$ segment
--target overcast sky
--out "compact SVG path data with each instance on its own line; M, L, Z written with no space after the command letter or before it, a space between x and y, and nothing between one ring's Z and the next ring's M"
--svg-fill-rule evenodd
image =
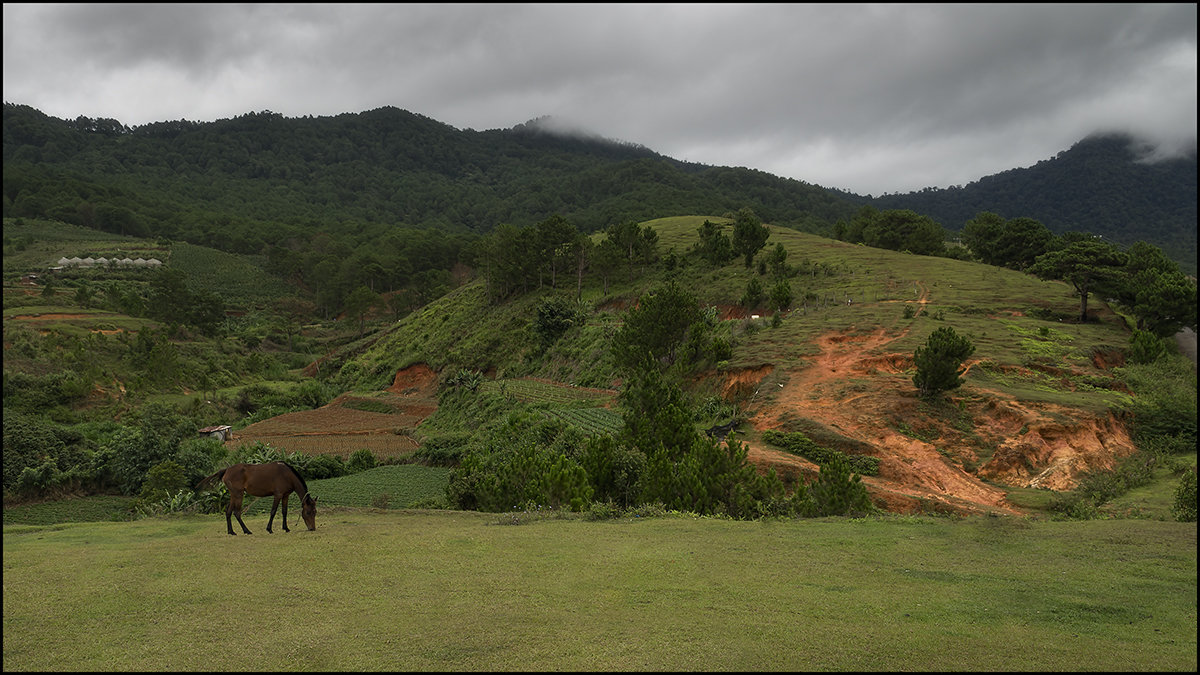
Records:
M1195 4L942 5L556 4L420 5L4 4L3 101L31 106L56 118L109 117L131 126L169 120L209 121L267 109L289 117L333 115L393 105L463 129L507 128L544 115L605 137L635 143L670 157L716 166L744 166L821 185L872 195L966 184L984 176L1046 160L1095 131L1120 130L1136 133L1164 154L1195 145L1197 124L1197 8Z

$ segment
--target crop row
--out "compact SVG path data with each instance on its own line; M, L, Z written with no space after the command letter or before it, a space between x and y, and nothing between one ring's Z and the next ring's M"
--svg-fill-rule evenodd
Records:
M605 408L566 408L562 409L548 409L541 411L548 417L561 420L571 426L576 427L590 434L611 435L618 433L623 428L623 418L618 412Z
M515 397L518 401L526 403L568 404L582 402L598 402L613 399L613 393L606 390L578 387L566 384L553 383L530 379L502 379L482 383L481 388L485 392Z
M378 434L327 434L286 436L264 435L238 435L232 443L239 445L259 441L288 452L301 452L308 455L336 455L344 460L357 450L367 449L377 458L387 458L403 456L415 452L418 446L411 437L391 433Z

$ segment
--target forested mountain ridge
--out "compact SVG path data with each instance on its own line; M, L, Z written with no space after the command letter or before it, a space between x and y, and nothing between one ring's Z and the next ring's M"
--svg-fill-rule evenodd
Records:
M1133 137L1121 134L1099 134L1086 138L1054 157L1027 168L1013 169L980 179L967 185L867 198L848 197L881 209L908 209L930 216L952 231L961 229L965 222L984 210L1007 218L1028 217L1040 221L1056 234L1072 231L1089 232L1126 246L1140 240L1162 248L1189 273L1195 275L1197 260L1197 161L1194 149L1190 156L1154 161L1143 160L1144 153Z
M484 233L502 222L525 226L559 214L584 231L595 231L613 223L687 213L726 213L748 206L769 221L817 231L852 213L855 206L822 188L752 170L687 164L628 143L550 133L537 120L505 130L461 130L393 107L330 117L287 118L267 111L206 123L183 121L153 123L131 128L111 119L59 120L24 105L4 104L4 216L47 217L107 230L184 239L228 250L253 223L257 232L238 252L258 252L261 242L273 243L282 233L365 223L456 228Z
M1191 275L1196 272L1197 168L1195 156L1150 163L1139 160L1139 149L1128 135L1097 135L1032 167L1008 170L963 186L866 197L744 168L716 167L678 161L638 145L556 132L543 118L497 131L460 130L430 118L391 107L327 117L289 118L267 111L206 123L178 120L128 127L113 119L58 120L23 104L3 104L4 217L48 218L118 233L183 240L235 253L258 253L290 237L305 241L318 232L360 244L389 227L406 226L462 233L485 233L502 223L527 226L558 214L586 233L618 223L693 213L731 213L747 206L766 222L825 235L865 204L880 209L907 209L930 217L952 233L981 212L1037 219L1053 232L1086 231L1126 246L1140 240L1162 248Z

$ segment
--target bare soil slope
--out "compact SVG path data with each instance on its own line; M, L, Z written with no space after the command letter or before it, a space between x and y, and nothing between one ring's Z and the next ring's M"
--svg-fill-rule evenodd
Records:
M1019 402L1003 394L966 383L945 406L955 413L956 423L918 412L921 402L912 383L911 354L888 352L888 345L904 335L877 331L829 333L818 338L820 353L809 366L773 376L777 388L750 412L753 430L788 429L795 420L809 420L874 449L866 453L880 458L880 476L863 478L877 503L892 511L937 510L955 512L1019 512L1007 499L1002 486L1071 489L1079 473L1094 467L1111 468L1117 460L1135 450L1126 431L1117 420L1059 406ZM777 472L798 470L814 476L818 468L810 462L762 443L753 432L748 439L750 460L761 468L776 467ZM730 386L756 385L773 371L762 367L731 378Z

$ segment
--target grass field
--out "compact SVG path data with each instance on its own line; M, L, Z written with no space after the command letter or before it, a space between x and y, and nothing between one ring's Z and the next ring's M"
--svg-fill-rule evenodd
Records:
M974 670L1196 670L1196 525L1140 520L1038 521L1010 518L900 518L741 522L681 516L603 521L547 518L513 526L511 516L460 512L335 510L322 515L316 531L228 536L220 516L184 516L133 522L4 527L4 670Z
M308 481L309 488L319 499L322 512L327 507L367 507L376 504L381 496L385 496L389 508L403 508L415 503L435 501L444 498L450 469L442 467L429 467L413 464L381 466L342 477ZM48 525L100 521L127 520L132 497L109 495L96 495L3 508L4 525ZM252 530L264 529L273 499L246 496L243 506L245 518L262 518L261 522L247 521ZM299 519L299 510L295 499L290 499L290 518Z

